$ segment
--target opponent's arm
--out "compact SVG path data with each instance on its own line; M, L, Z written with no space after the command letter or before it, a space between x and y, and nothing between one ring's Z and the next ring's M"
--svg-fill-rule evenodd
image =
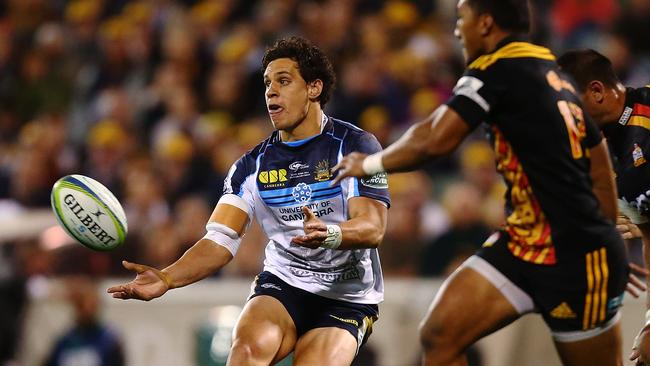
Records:
M292 243L313 249L319 247L342 250L347 250L378 247L382 240L385 232L387 220L387 206L382 202L368 197L354 197L348 200L348 207L349 219L337 225L328 225L316 217L308 207L302 207L305 218L303 225L306 234L292 238Z
M161 296L170 289L185 286L203 279L226 265L234 257L231 251L239 242L239 238L243 235L249 219L248 213L233 205L220 202L215 208L206 227L208 228L208 234L197 242L189 249L173 264L162 270L148 266L124 261L124 267L137 273L136 278L131 282L111 287L106 291L116 298L125 299L137 299L147 301Z
M612 166L609 156L606 140L603 139L599 144L590 149L591 161L590 175L593 183L593 191L599 202L601 209L605 216L615 223L618 214L617 197L617 193Z
M348 176L361 177L383 171L394 172L410 170L431 159L446 155L455 149L473 129L460 116L457 112L443 104L438 108L426 119L412 126L401 138L381 152L369 156L355 152L346 156L332 169L340 171L332 183L333 186Z

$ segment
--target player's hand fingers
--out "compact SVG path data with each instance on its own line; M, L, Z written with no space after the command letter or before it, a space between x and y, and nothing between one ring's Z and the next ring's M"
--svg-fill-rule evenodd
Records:
M306 232L309 231L322 231L326 232L327 230L327 226L322 222L319 221L315 222L311 222L307 224L304 225L304 229Z
M342 158L344 159L333 167L331 168L331 172L334 173L344 166L345 164L346 158Z
M631 262L630 261L629 266L630 268L633 273L637 275L646 276L650 275L650 271L648 271L648 269L635 263Z
M638 289L642 291L644 291L648 288L646 288L646 284L634 275L632 274L630 274L628 282L633 286Z
M629 360L632 361L636 360L639 357L640 353L637 347L633 347L632 351L629 356ZM637 363L638 365L638 362Z
M123 259L122 264L127 270L133 271L139 274L146 271L150 269L150 267L140 264L129 262L124 260Z
M632 285L628 283L626 286L626 292L635 298L639 298L639 293Z
M305 215L304 220L304 222L310 221L316 219L316 217L312 211L307 206L303 206L302 209L303 214Z
M342 180L348 177L348 171L346 168L342 168L344 169L339 170L337 176L333 179L329 185L331 187L336 186Z

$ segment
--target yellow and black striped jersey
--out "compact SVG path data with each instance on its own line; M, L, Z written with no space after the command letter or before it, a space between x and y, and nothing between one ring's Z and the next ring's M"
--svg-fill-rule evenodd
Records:
M650 132L650 86L639 88L627 88L624 110L617 123L606 125L603 130L610 146L611 152L614 157L617 183L619 196L629 202L635 201L636 197L650 189Z
M503 229L509 236L508 249L517 257L527 262L550 265L555 263L565 255L571 255L573 246L580 245L582 254L585 245L599 245L601 238L615 229L600 211L598 201L593 193L590 175L589 149L599 144L602 138L598 129L583 112L573 86L559 71L553 54L547 48L532 44L513 37L508 37L499 43L495 52L478 57L468 67L463 77L459 80L447 105L454 110L473 128L486 122L497 160L497 167L508 187L506 194L506 223Z

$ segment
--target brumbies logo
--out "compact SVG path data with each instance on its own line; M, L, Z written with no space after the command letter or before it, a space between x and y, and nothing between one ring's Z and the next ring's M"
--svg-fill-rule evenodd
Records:
M370 188L379 189L388 189L388 183L387 174L384 172L380 172L368 178L363 178L360 180L362 185Z
M316 166L315 171L315 180L321 182L326 181L331 179L332 175L330 169L328 160L324 160L319 162Z

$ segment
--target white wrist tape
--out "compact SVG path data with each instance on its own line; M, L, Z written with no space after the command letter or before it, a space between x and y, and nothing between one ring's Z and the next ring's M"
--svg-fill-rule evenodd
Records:
M342 232L340 226L336 225L327 225L327 237L323 243L320 247L328 249L335 249L339 247L342 241Z
M234 257L237 252L241 241L239 234L234 230L225 225L219 223L213 222L209 222L206 226L207 233L204 238L212 241L219 245L225 247Z
M383 166L382 160L382 156L383 156L382 152L379 152L368 156L363 160L362 165L363 170L366 175L373 175L377 173L384 172L385 170Z
M645 315L645 323L644 328L649 326L650 324L650 309L647 309Z

